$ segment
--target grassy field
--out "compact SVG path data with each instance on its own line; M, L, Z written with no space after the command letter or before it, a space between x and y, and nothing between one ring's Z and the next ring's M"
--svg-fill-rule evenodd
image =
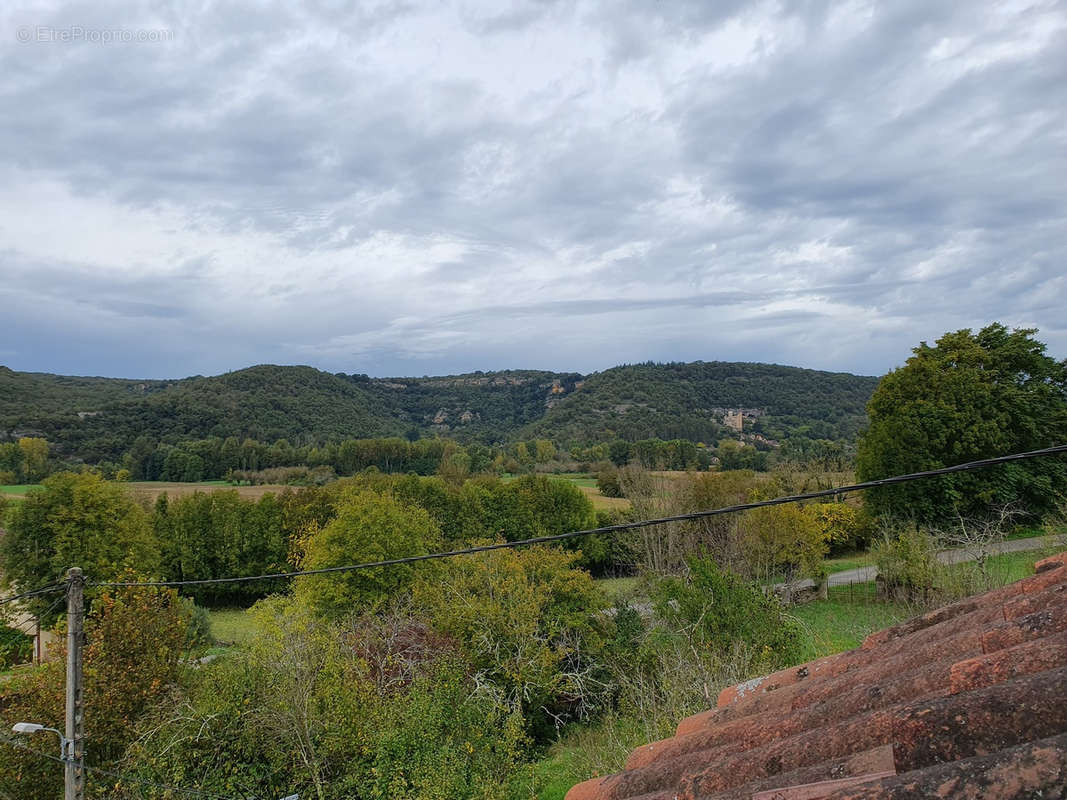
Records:
M597 579L597 584L613 602L622 599L632 600L637 599L643 599L640 595L642 588L642 578L634 576L629 577Z
M31 489L40 488L40 484L18 484L14 485L0 485L0 494L12 499L22 499Z
M852 586L832 587L829 591L829 599L816 601L790 609L790 613L802 623L807 638L805 658L809 660L856 647L871 633L882 629L915 615L915 610L904 605L880 602L875 596L875 584L871 582Z
M870 566L874 564L872 556L867 552L859 552L826 559L823 562L827 570L828 575L848 570Z
M244 498L257 499L268 493L278 493L292 487L268 484L251 486L234 486L222 480L193 483L151 481L131 482L127 484L136 496L152 501L165 492L171 497L190 495L196 492L206 492L224 490L234 490Z
M268 493L278 493L290 487L278 485L235 486L222 480L191 483L154 481L130 482L126 484L136 496L152 501L165 492L172 497L192 494L196 492L204 492L234 489L244 498L257 499ZM39 484L23 484L19 485L0 485L0 494L12 499L22 499L32 489L41 488Z
M217 609L208 611L212 637L220 644L242 644L248 642L254 635L251 616L245 609Z

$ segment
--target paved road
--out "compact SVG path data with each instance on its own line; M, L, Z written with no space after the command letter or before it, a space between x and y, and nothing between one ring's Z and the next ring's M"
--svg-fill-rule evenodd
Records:
M997 554L1039 550L1049 545L1050 541L1057 546L1067 545L1067 534L1051 537L1043 537L1009 540L994 544L990 549ZM862 583L874 580L877 575L877 569L874 565L831 574L828 579L829 586L846 585L850 583ZM953 564L976 560L974 553L965 549L942 550L936 555L941 564ZM807 579L796 583L795 588L804 588L815 586L813 581Z

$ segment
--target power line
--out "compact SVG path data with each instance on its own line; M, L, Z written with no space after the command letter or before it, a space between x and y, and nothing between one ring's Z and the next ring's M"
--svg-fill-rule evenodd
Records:
M0 733L0 741L16 748L24 751L36 756L62 764L66 763L65 759L35 749L18 740Z
M597 534L610 534L675 522L688 521L771 506L827 497L933 477L983 468L1000 464L1046 456L1067 453L1067 444L1053 447L970 462L953 466L902 475L834 488L700 511L513 541L495 543L448 551L409 556L400 558L310 570L282 572L251 576L169 581L113 582L93 582L92 586L134 587L138 586L169 587L247 582L346 572L399 565L530 545L557 542Z
M53 583L40 588L0 599L0 604L11 602L39 595L46 594L57 591L65 591L65 583Z

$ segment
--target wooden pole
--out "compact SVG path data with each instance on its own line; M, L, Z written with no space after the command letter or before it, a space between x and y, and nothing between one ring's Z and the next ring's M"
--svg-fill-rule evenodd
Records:
M67 607L67 659L65 721L65 736L68 741L65 767L64 800L84 800L85 779L84 764L84 711L82 691L82 661L84 602L84 576L80 568L73 567L68 570Z

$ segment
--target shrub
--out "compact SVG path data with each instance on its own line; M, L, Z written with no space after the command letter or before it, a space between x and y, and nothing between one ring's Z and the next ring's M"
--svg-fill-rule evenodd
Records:
M18 629L0 625L0 670L5 670L15 665L28 662L33 656L33 637L29 636Z
M806 509L792 504L759 508L745 513L737 522L741 535L741 556L749 577L757 579L771 578L792 581L801 576L821 580L824 570L823 559L828 549L824 533Z
M653 584L653 600L657 615L676 627L690 629L697 647L727 653L741 645L753 653L754 663L769 669L796 661L800 657L802 641L801 630L776 599L734 573L723 570L710 559L690 558L688 562L689 574L686 578L664 578Z
M889 595L902 600L927 600L937 584L941 568L936 559L936 544L928 532L917 529L909 529L888 534L872 547L872 555L878 570L878 582Z
M865 510L843 503L818 503L806 507L807 513L811 516L828 545L830 553L838 554L859 549L867 545L873 532L873 522Z
M505 783L525 744L520 720L508 716L494 694L474 682L470 668L455 649L444 644L404 607L391 607L381 614L349 615L337 620L326 619L291 599L272 597L258 603L253 612L259 635L248 645L194 673L188 694L176 696L142 724L140 736L128 752L124 770L144 780L181 785L218 795L269 798L295 793L324 800L404 798L434 800L496 797L495 788ZM139 787L130 787L129 794L108 797L139 798Z
M187 634L185 647L188 651L201 652L207 648L213 641L210 616L205 608L196 604L191 598L181 598L182 607L186 618Z
M434 627L457 640L483 682L498 689L511 709L520 709L537 735L548 734L552 722L584 716L599 703L604 686L597 677L609 619L600 613L607 603L588 573L574 567L578 554L538 546L522 550L497 550L472 558L451 559L434 578L420 580L415 587L416 606L425 609Z
M614 465L608 464L597 473L597 487L601 494L606 497L619 498L624 496L622 488L619 479L619 471Z

